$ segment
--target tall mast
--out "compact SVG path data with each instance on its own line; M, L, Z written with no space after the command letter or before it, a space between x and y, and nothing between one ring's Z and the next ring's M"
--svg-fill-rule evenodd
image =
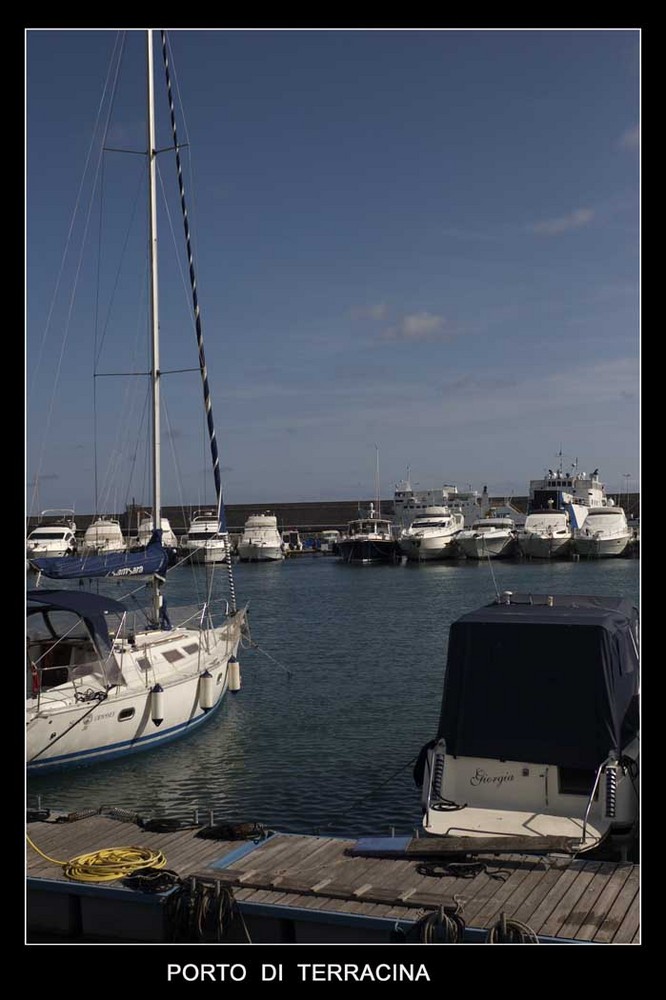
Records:
M160 387L157 247L156 172L156 157L154 100L153 41L151 29L147 29L146 37L147 45L147 79L148 137L150 252L151 274L150 290L151 330L151 376L152 398L152 469L153 491L153 530L161 529L160 452L161 445L160 434ZM156 621L158 620L161 601L159 593L159 581L154 577L154 608Z

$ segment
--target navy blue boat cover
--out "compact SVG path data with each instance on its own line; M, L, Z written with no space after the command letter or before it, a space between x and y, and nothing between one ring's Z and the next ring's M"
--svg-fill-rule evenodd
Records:
M30 561L32 566L48 578L59 579L118 577L126 577L156 575L165 575L169 564L170 554L162 545L162 530L156 529L144 550L112 552L99 556L93 555L35 559Z
M108 632L106 615L112 613L122 616L127 612L125 606L116 600L84 591L66 590L38 590L28 590L26 611L28 617L37 613L47 613L51 611L68 611L78 615L85 621L93 635L103 647L110 648L111 644Z
M596 769L612 750L619 750L638 730L639 659L638 654L638 609L623 598L555 595L551 607L543 595L512 595L510 603L495 603L463 616L451 625L438 737L445 739L448 754L540 763L576 768Z

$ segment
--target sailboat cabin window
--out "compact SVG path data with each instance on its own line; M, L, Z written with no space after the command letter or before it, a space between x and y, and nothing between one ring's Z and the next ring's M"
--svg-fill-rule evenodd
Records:
M184 658L184 654L179 650L175 649L173 650L167 650L163 652L163 655L166 660L171 663L175 662L180 659Z

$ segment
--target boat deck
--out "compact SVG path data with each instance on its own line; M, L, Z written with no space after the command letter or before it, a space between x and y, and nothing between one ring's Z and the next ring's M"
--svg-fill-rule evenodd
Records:
M439 853L435 838L379 838L374 842L343 838L260 831L252 841L243 830L220 826L209 828L213 838L197 836L202 827L159 832L99 813L70 821L37 820L27 825L27 942L54 935L63 939L113 942L220 941L253 943L412 942L453 940L451 926L456 921L462 942L486 942L492 929L522 928L524 937L544 943L639 944L639 866L632 863L611 863L562 854L488 853L463 856ZM161 892L139 890L128 881L74 881L65 874L64 864L83 854L131 846L164 854L163 877L172 876L173 884ZM190 909L205 897L208 909L212 899L225 900L227 918L212 925L200 919L195 934L191 924L184 938L174 926L174 898L187 891Z

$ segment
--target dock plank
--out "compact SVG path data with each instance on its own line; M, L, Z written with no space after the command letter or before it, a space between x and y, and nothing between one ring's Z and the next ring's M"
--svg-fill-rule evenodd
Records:
M571 867L564 877L570 873L571 877L564 893L555 905L548 916L539 927L538 933L548 936L556 937L560 935L560 930L566 923L570 915L575 909L579 901L584 895L595 874L600 870L601 862L584 861L579 868Z
M597 902L602 893L607 890L615 872L616 866L609 863L601 865L594 874L565 921L560 925L558 936L570 939L579 939L581 928L584 927L591 914L596 912Z
M196 837L197 828L153 832L100 814L67 823L29 822L28 833L38 849L26 848L27 873L30 878L70 882L61 865L81 854L129 845L164 851L167 867L183 879L200 879L229 888L237 904L261 903L274 908L277 920L288 920L290 909L302 915L309 911L362 918L381 917L414 923L443 906L459 910L467 929L482 930L491 927L501 913L524 923L542 937L598 943L630 943L639 941L639 866L605 863L554 855L543 858L535 854L475 855L473 861L479 870L455 868L462 858L406 856L351 853L353 839L276 833L264 841L221 840ZM247 850L224 864L224 858L240 848ZM496 877L506 871L505 882ZM325 923L320 925L325 938Z
M607 913L603 923L594 935L593 940L598 943L608 943L613 941L617 931L622 924L633 901L637 896L639 888L639 872L635 867L630 873Z

